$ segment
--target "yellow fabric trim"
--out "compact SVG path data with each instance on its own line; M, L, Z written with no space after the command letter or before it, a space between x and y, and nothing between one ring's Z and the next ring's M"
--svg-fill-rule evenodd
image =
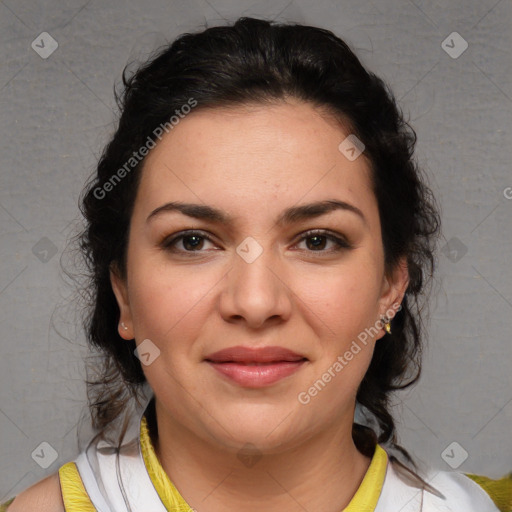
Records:
M74 462L69 462L60 467L59 474L61 489L66 512L97 512L91 501L85 489L76 465Z
M483 488L491 498L500 512L512 512L512 472L498 480L491 479L485 476L470 474L464 474L470 478Z
M140 433L141 449L146 468L157 492L163 504L166 508L168 512L192 512L193 510L186 502L169 478L160 463L157 457L149 434L146 417L144 415L141 420Z
M146 418L143 417L141 423L141 449L148 472L157 492L161 498L162 502L169 512L192 512L191 508L180 494L163 469L157 457L149 435ZM388 460L388 456L384 449L376 445L374 456L359 488L349 504L342 512L374 512L381 492L385 477Z
M148 430L147 421L143 416L141 423L141 449L148 472L156 490L168 512L189 512L193 510L186 502L163 469L155 453ZM376 445L374 456L359 488L349 504L342 512L374 512L381 492L385 477L388 460L388 456L384 449Z
M142 416L140 427L140 439L142 456L148 473L161 500L168 512L192 512L193 510L186 502L169 478L157 458L149 433L146 416ZM384 449L376 445L374 456L359 488L347 507L342 512L374 512L381 492L385 477L388 460L388 456ZM70 461L59 469L59 475L66 512L97 512L87 494L75 463Z
M388 457L386 452L381 446L377 444L375 450L373 458L360 486L352 499L346 508L341 512L374 512L384 483L388 461Z
M5 502L0 504L0 512L7 512L8 508L9 505L13 502L16 497L16 496L12 498Z

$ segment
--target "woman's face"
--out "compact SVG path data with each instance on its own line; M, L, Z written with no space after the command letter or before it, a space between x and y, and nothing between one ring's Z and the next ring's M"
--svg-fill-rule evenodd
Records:
M337 148L349 134L308 104L293 102L282 104L196 111L181 120L147 155L134 207L129 236L126 282L112 274L112 282L126 328L118 330L125 339L135 338L140 351L143 370L168 420L181 425L201 439L235 450L249 442L269 451L284 449L326 429L351 428L357 389L370 362L375 342L385 334L379 321L395 303L400 303L407 284L407 269L402 265L393 276L384 276L384 259L378 210L364 153L353 161ZM264 360L251 348L278 347L292 351L296 358L273 352ZM214 352L241 346L249 350L215 358ZM198 205L188 215L168 203L187 203ZM335 201L345 207L305 206ZM180 238L185 230L195 230Z

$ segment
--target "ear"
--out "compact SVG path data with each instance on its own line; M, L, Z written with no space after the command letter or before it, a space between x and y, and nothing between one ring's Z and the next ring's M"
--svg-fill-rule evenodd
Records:
M384 275L383 282L379 304L379 319L386 316L390 319L395 315L402 301L409 284L410 278L408 270L407 260L404 255L399 261L392 271L390 275Z
M120 312L120 318L118 328L118 332L121 337L126 340L131 340L134 338L132 318L128 295L128 290L126 282L121 276L116 265L111 263L110 268L110 280L113 291L117 301ZM121 323L124 323L125 329L122 327Z

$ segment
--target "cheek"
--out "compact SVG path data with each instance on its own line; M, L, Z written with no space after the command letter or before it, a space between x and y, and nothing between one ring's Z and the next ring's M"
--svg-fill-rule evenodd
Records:
M137 268L137 273L131 276L130 287L130 299L137 340L149 338L159 347L167 348L175 339L187 339L199 330L201 322L197 319L203 315L208 301L208 294L213 286L204 274L166 265L138 265L135 261L134 268Z
M356 264L327 269L314 275L305 272L295 280L294 290L300 299L298 303L304 304L306 313L309 309L308 317L324 335L334 338L338 344L349 341L367 327L374 324L377 319L378 303L378 277L375 268L368 264Z

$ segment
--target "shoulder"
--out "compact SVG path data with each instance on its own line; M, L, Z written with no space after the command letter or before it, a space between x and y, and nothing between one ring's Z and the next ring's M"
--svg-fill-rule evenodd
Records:
M502 510L497 507L492 497L485 489L464 473L444 471L440 471L434 474L429 483L441 492L446 497L441 501L451 504L452 502L458 506L455 510L459 510L494 511Z
M7 512L28 512L32 511L43 512L65 512L64 504L61 491L59 473L57 472L41 480L16 496L14 500L7 508Z
M487 493L496 505L500 512L512 512L512 472L511 472L499 479L493 479L486 476L466 473L465 476L471 479Z
M508 488L509 492L512 485L512 480L508 479L500 484L501 499L497 499L497 492L491 492L464 473L433 470L429 469L418 478L418 474L413 474L394 464L388 464L385 480L376 512L386 512L390 509L406 512L416 511L421 509L425 512L492 512L511 511L510 498L506 498Z

